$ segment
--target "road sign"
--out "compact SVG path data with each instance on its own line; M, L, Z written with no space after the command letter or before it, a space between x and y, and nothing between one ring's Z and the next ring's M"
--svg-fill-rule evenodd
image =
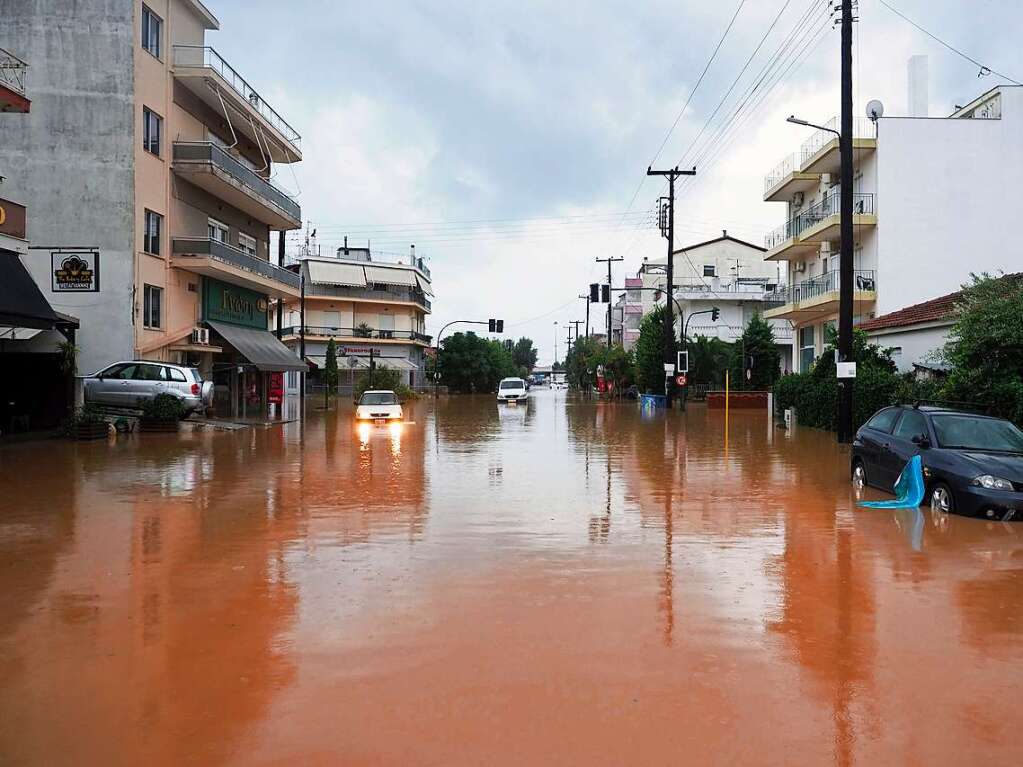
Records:
M752 371L748 368L746 371L746 378L747 380L751 380L752 375Z
M837 377L841 379L852 379L856 378L856 362L837 362Z
M671 363L664 363L664 370L667 376L673 375L675 371L675 365Z
M680 373L676 378L676 384L679 386L686 386L687 381L687 377L685 373Z

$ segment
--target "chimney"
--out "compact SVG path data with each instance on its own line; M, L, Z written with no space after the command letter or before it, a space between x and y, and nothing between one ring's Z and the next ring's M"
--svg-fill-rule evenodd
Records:
M907 112L909 117L927 117L929 110L928 75L928 57L924 55L914 55L909 58L907 64Z
M415 245L411 243L410 248L410 253L411 265L415 266L416 264L415 249Z
M728 236L727 230L723 228L722 232L722 236L725 238L729 237Z
M348 238L346 234L344 237L344 253L346 257L349 255L348 242Z

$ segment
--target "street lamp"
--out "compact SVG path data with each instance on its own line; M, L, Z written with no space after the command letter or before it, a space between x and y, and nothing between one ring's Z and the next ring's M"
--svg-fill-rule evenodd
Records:
M839 137L841 136L840 132L834 129L812 123L792 115L786 118L786 122L802 126L809 127L832 133Z
M559 323L555 320L553 323L554 327L554 362L552 366L552 381L553 379L554 369L558 362L557 340L558 334L557 327Z

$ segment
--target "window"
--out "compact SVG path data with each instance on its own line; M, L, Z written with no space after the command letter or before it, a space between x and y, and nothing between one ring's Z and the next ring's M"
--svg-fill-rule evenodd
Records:
M129 380L133 378L136 366L135 364L127 363L118 363L99 373L98 377L102 379L108 378L122 380Z
M340 311L333 311L325 310L323 313L323 321L325 327L335 330L339 328L340 324Z
M704 264L703 267L703 277L716 277L716 270L715 265L711 264Z
M162 118L147 107L143 107L143 146L146 151L160 157Z
M153 364L138 364L133 380L152 381L157 381L164 380L163 375L164 368L162 366Z
M256 256L256 250L257 242L255 238L245 233L239 232L238 236L240 249L252 256Z
M144 251L151 254L156 255L160 254L161 241L162 219L161 215L149 210L145 210L144 217Z
M821 339L824 344L830 343L837 344L837 335L838 329L836 320L829 320L822 323Z
M142 37L141 42L143 49L147 51L157 58L161 58L161 47L162 19L150 10L147 6L142 5L142 25L141 29Z
M162 307L162 288L146 284L144 290L143 323L145 327L150 328L157 329L161 328Z
M903 416L895 430L894 435L902 439L909 440L914 437L928 434L925 418L918 410L904 410Z
M175 382L187 383L187 380L183 372L175 368L164 368L167 380Z
M878 413L869 420L866 425L867 427L881 431L885 433L891 433L894 423L900 412L899 408L886 408Z
M229 241L229 227L216 219L208 218L208 233L209 239L218 241L227 244Z
M814 335L814 330L813 326L806 326L799 329L800 365L800 372L808 372L813 364L815 358Z

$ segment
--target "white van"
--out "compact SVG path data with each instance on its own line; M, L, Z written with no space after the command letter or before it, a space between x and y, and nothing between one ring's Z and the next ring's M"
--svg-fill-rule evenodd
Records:
M503 402L512 403L526 400L528 396L527 388L524 379L516 377L509 377L501 380L498 387L497 398L498 402Z

